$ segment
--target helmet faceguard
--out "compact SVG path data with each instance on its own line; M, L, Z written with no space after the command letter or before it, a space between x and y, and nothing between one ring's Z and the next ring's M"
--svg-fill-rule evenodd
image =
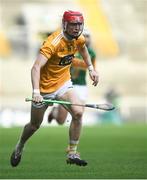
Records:
M84 36L90 37L91 35L90 36L90 31L87 29L85 27L82 33Z
M84 29L82 33L84 35L85 39L85 43L87 47L89 47L91 43L91 35L89 30L88 29Z
M63 15L62 21L63 31L65 35L66 35L68 39L73 39L73 38L77 39L81 34L83 30L84 24L84 20L83 16L80 12L72 11L65 11Z

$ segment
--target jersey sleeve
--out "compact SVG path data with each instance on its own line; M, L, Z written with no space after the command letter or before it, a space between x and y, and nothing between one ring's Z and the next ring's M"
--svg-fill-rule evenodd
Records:
M55 50L53 49L55 49L53 45L52 46L51 41L49 37L48 38L45 42L44 40L44 42L40 49L40 53L46 57L48 59L54 54Z
M72 66L78 68L86 69L87 67L86 63L84 62L85 61L75 57L72 61Z

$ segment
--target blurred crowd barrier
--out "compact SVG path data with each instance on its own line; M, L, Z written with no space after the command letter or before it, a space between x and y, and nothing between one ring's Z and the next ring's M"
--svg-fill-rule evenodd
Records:
M100 111L86 110L85 113L85 125L105 123L112 123L120 125L126 122L138 122L147 123L147 60L146 36L145 31L147 25L145 24L146 16L145 17L146 12L147 0L141 0L78 0L74 1L64 0L36 0L28 1L6 0L4 1L0 1L0 126L7 127L17 125L21 125L29 121L29 117L30 105L24 102L25 97L31 96L31 87L30 70L37 54L40 46L46 36L57 28L61 26L61 18L64 11L69 9L82 11L85 17L85 26L89 28L92 36L93 45L97 53L97 69L100 75L100 82L98 87L93 88L88 78L89 93L88 102L100 103L102 99L106 99L106 91L113 89L119 94L119 100L117 106L117 110L111 113L105 113Z

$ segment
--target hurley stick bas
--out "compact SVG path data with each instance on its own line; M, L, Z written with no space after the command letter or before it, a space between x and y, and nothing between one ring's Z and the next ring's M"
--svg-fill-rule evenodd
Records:
M66 101L55 100L49 99L43 99L43 101L41 102L49 104L55 104L53 103L57 104L66 105L79 106L91 108L103 110L108 111L114 110L115 108L112 104L108 103L110 104L106 103L102 104L76 104ZM33 101L32 98L26 98L25 100L26 102Z

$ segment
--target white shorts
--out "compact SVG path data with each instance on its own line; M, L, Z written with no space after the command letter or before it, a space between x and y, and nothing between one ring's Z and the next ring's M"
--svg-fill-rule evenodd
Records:
M88 89L86 85L74 85L74 89L80 100L81 100L85 102L88 98Z
M66 83L62 86L56 91L52 93L46 94L48 93L41 93L42 97L45 99L55 99L61 96L66 93L66 92L72 88L73 88L73 86L71 80L70 80L66 82L64 82ZM36 103L32 102L33 107L38 108L40 108L46 106L46 104L44 103Z
M70 80L66 82L65 83L65 84L58 89L58 90L54 92L49 94L41 93L42 96L46 99L56 99L56 98L61 96L67 92L70 88L74 88L73 87L71 80Z

